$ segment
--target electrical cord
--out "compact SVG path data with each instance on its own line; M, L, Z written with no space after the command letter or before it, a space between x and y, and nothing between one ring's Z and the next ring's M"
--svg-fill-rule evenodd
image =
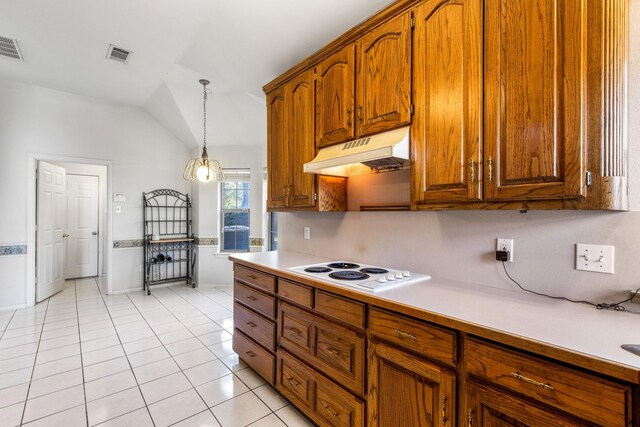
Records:
M625 307L620 304L630 301L640 292L640 288L636 289L631 295L630 297L621 301L613 303L594 303L584 300L574 300L566 297L558 296L554 296L538 292L525 288L516 281L509 273L506 267L505 261L502 261L503 268L507 277L522 290L536 295L558 300L562 300L578 304L584 304L592 306L600 310L609 310L624 311Z

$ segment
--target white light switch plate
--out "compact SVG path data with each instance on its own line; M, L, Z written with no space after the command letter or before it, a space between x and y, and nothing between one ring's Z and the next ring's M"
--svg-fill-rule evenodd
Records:
M613 274L614 272L614 246L604 245L576 244L576 269L580 270L604 273Z
M310 240L310 227L306 226L304 227L303 228L303 238L306 240Z

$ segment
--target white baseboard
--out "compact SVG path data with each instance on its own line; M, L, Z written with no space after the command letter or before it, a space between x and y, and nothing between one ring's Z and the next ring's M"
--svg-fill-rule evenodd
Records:
M0 312L7 311L15 310L25 308L28 306L25 304L18 304L20 305L8 306L0 307Z

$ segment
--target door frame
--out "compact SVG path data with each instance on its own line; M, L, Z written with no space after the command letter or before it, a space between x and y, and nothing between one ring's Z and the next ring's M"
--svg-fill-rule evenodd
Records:
M104 252L104 267L102 272L106 274L106 282L107 294L112 294L112 256L113 246L112 223L112 190L112 161L81 158L48 154L28 153L27 178L27 255L26 300L27 306L35 306L36 250L36 196L36 173L38 161L79 163L100 166L106 166L107 170L106 184L107 188L106 206L107 211L104 220L104 226L106 234L105 242L106 248Z

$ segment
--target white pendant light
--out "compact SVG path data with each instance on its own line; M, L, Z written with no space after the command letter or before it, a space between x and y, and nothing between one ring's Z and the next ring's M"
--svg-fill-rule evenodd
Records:
M207 80L203 79L198 82L203 85L203 113L204 118L203 127L203 148L202 155L198 158L190 160L186 166L183 175L184 179L192 181L211 182L224 180L224 178L221 166L217 160L209 159L207 151L206 138L206 118L207 86L210 82Z

